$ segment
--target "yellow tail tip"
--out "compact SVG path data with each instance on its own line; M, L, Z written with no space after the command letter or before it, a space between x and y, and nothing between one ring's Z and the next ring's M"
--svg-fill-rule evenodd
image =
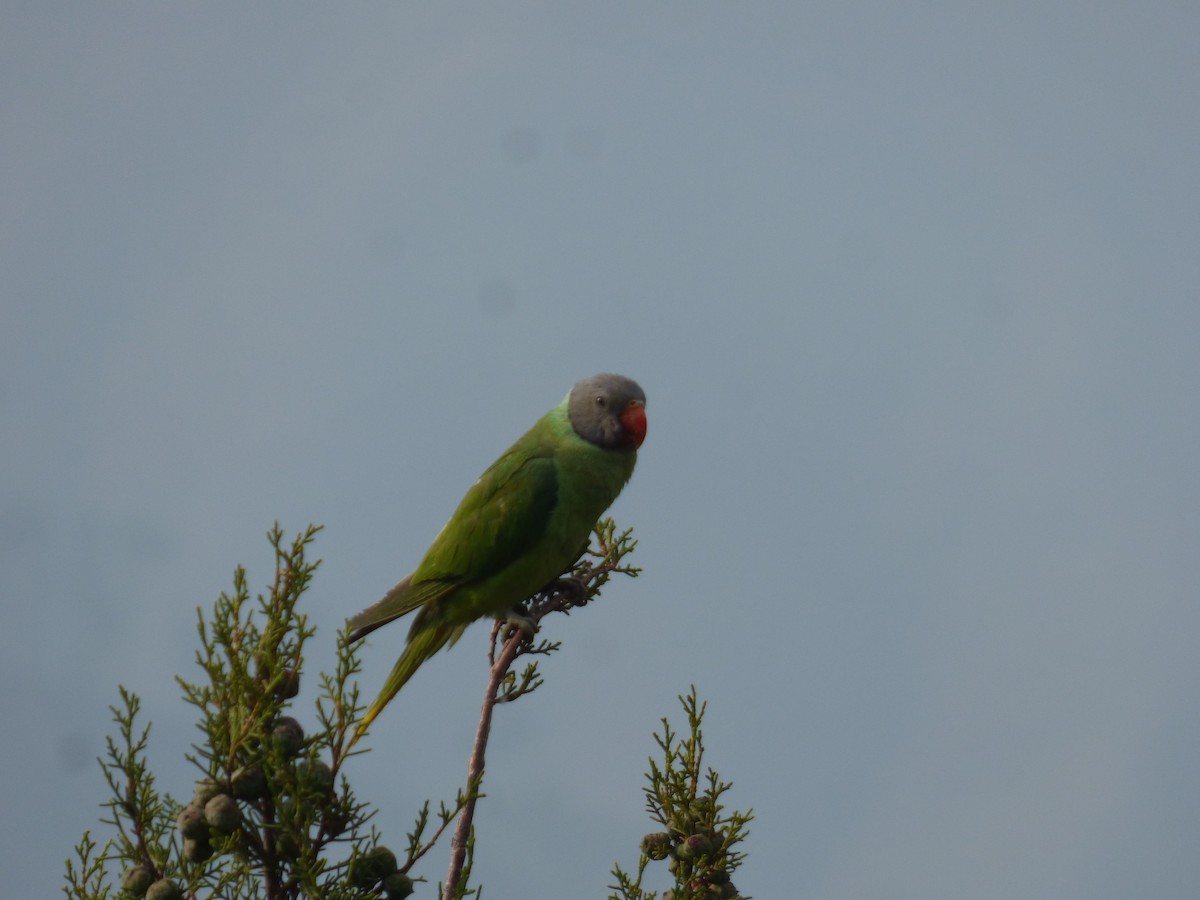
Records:
M344 748L344 752L349 752L362 737L366 734L378 711L374 710L370 710L358 724L354 732L349 741Z

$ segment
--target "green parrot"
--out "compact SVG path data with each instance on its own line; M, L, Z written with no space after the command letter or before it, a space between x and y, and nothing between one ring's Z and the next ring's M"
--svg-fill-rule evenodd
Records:
M593 527L631 477L647 428L644 392L634 381L616 374L601 374L579 381L560 404L547 413L483 473L467 493L414 572L394 586L380 601L349 620L353 642L395 619L415 610L405 649L359 725L356 741L424 661L448 644L453 645L473 621L488 616L502 616L556 580L587 547Z

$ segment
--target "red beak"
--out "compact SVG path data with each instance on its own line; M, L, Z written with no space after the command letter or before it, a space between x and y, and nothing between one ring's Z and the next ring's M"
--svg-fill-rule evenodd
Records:
M641 446L645 438L647 430L647 420L643 401L634 399L630 400L625 410L620 414L619 418L628 438L628 442L636 448Z

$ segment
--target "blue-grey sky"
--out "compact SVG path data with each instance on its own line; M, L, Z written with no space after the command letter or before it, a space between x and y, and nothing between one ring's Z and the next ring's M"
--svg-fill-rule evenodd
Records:
M642 578L612 583L602 602L547 628L564 646L539 694L499 713L478 830L485 897L603 897L613 861L633 864L647 820L640 791L653 728L693 681L709 703L709 758L757 815L739 886L759 898L1176 898L1200 891L1200 653L1199 201L1197 4L373 4L67 3L7 2L0 31L0 271L0 567L3 760L10 824L0 860L11 896L51 896L69 851L105 796L96 764L119 682L143 695L161 787L186 796L192 774L181 758L196 733L172 676L193 671L196 605L209 605L242 562L257 586L271 579L267 527L327 526L314 551L325 560L306 606L318 628L305 702L341 623L409 571L478 472L582 376L610 369L638 378L649 396L650 434L615 518L637 530ZM373 752L348 773L396 846L422 798L449 798L461 781L483 686L484 626L421 671L373 730ZM403 625L370 640L362 686L375 691L404 641ZM420 871L434 882L446 872L444 851Z

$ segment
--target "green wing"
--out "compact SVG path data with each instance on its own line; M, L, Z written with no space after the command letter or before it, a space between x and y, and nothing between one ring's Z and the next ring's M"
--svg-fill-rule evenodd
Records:
M535 436L536 426L480 476L437 537L416 571L394 587L382 600L350 619L350 641L355 641L379 627L420 607L429 607L450 596L458 586L482 581L530 550L544 533L558 498L557 470L548 446Z
M438 536L413 576L414 583L480 581L499 571L531 549L544 534L557 501L558 477L555 462L549 454L521 452L520 443L491 466L470 489L454 514Z
M426 582L414 587L413 576L409 575L395 586L379 601L348 620L351 629L348 639L352 644L378 628L422 606L428 602L438 600L454 587L453 582Z

